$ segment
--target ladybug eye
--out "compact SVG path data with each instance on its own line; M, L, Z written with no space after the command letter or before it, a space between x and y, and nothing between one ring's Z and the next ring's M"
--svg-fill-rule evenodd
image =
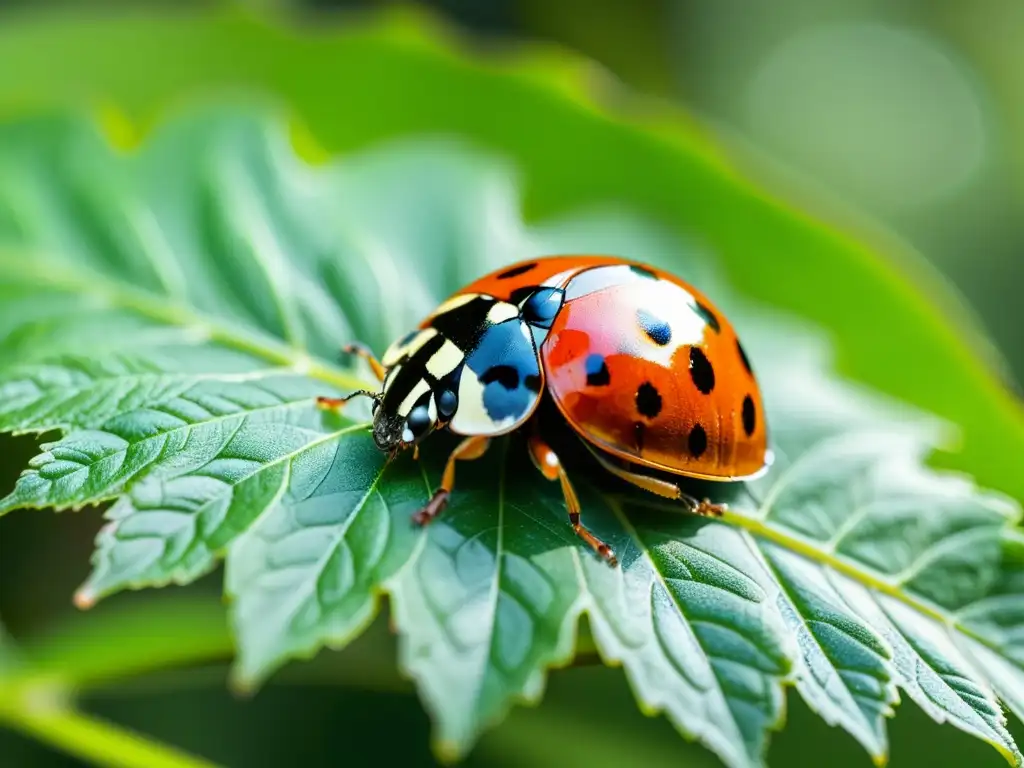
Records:
M529 324L542 328L550 328L551 324L562 305L564 293L561 289L551 288L540 288L523 302L521 310L521 318Z

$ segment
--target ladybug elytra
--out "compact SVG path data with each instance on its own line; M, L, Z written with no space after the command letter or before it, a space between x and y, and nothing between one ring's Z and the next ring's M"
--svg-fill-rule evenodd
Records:
M382 384L380 392L360 391L343 398L320 398L321 406L337 409L356 395L373 399L373 437L378 448L394 456L440 428L464 437L448 458L438 490L413 519L423 525L441 513L453 491L456 461L482 457L492 438L526 426L532 461L547 479L560 481L573 530L610 564L617 562L610 548L580 523L580 504L559 458L541 437L536 410L546 390L563 417L605 470L647 491L684 502L697 515L720 515L725 507L688 496L664 475L723 481L746 480L761 473L768 465L767 434L759 386L734 328L703 294L673 275L636 262L601 256L555 256L525 261L497 270L462 288L436 308L414 331L391 345L379 361L362 345L350 345L345 351L365 358Z

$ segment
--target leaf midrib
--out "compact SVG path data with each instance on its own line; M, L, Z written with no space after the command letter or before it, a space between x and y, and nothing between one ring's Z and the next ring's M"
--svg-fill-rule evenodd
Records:
M654 580L664 591L683 619L696 645L700 647L707 661L716 692L730 715L735 734L742 745L738 747L743 754L747 754L747 745L742 736L742 731L732 709L728 703L729 698L726 694L712 662L712 655L693 629L692 624L683 607L667 584L664 576L658 568L650 551L629 519L619 499L608 498L609 506L627 534L648 560ZM651 621L655 621L652 613Z
M307 581L300 588L293 591L288 601L288 610L289 622L301 610L303 601L309 599L319 600L315 587L331 559L347 535L351 527L364 511L371 498L379 492L379 486L391 462L383 462L365 492L354 506L351 513L338 525L338 530L331 537L331 545L325 549L325 553L312 565L311 571L316 574L316 579ZM288 489L294 465L290 460L285 471L285 475L274 498L250 524L247 531L254 531L259 523L276 509L281 497ZM325 439L317 444L329 443L332 438L360 428L366 425L355 425ZM387 502L382 497L381 501L387 506Z
M880 739L870 718L861 705L862 698L843 675L842 668L814 631L813 626L826 626L836 631L871 655L881 658L876 650L837 623L820 618L816 619L809 617L801 607L791 586L790 580L783 578L777 565L768 557L761 553L762 566L767 569L784 598L805 627L811 641L832 669L855 712L861 730L859 734L850 729L852 735L863 745L877 765L886 764L889 756L889 747L884 732ZM885 695L884 706L891 711L896 686L892 670L887 668L888 678L882 679L871 676L880 683ZM825 684L817 680L817 675L812 675L826 697L830 699L844 712L850 713L846 702L838 703ZM838 593L836 598L842 600L842 608L852 610ZM862 736L867 736L871 744L864 743ZM883 659L884 663L891 664L891 659ZM803 682L798 680L798 686Z
M281 455L259 466L242 476L235 483L227 484L193 510L187 513L191 525L195 525L197 520L216 502L220 501L225 495L234 493L242 484L263 473L287 462L286 475L290 472L290 465L298 456L333 441L339 441L346 435L364 428L365 424L355 424L326 434L294 450ZM230 541L216 548L210 547L204 537L198 535L194 544L189 547L190 552L198 545L205 546L209 555L214 558L223 555ZM160 507L152 508L139 507L132 504L136 514L144 514L156 511ZM276 497L253 521L252 525L256 524L266 511L276 503ZM79 591L82 600L90 600L92 593L84 589ZM175 572L181 568L180 563L174 566ZM212 532L218 532L219 528ZM76 601L80 596L76 595Z
M79 467L65 474L62 478L82 472L89 472L99 464L121 454L125 454L132 448L157 440L166 440L171 435L212 424L223 423L235 418L240 419L239 428L244 424L247 418L253 414L277 410L286 410L301 406L313 406L315 398L305 397L300 399L285 401L266 406L223 414L197 422L187 422L164 431L143 438L133 442L124 438L125 446L102 456L88 463L81 463ZM100 503L115 499L124 492L126 483L138 481L148 473L159 460L154 460L140 471L108 488L104 493L90 496L75 503L71 508L76 508L80 505ZM6 497L0 500L0 516L16 507L8 506L17 492L17 488ZM41 508L39 505L19 502L18 507ZM67 503L58 503L57 509L69 508ZM54 506L54 501L46 501L44 507ZM315 434L322 434L307 429Z
M725 511L719 520L749 533L842 574L872 591L892 597L943 626L973 639L1001 656L1003 651L993 645L990 639L978 634L958 621L959 612L949 612L934 604L874 575L858 564L822 550L810 542L772 527L763 520ZM679 513L679 508L653 500L630 498L629 504L664 512Z
M100 273L87 272L68 263L55 264L37 252L21 251L20 258L12 257L12 251L5 249L0 255L0 269L9 270L21 280L27 279L39 285L77 295L90 295L104 300L109 306L127 309L147 318L175 327L201 329L209 340L235 350L251 354L268 362L286 366L298 374L303 374L345 391L366 387L368 383L305 353L296 354L296 349L260 333L253 333L221 320L215 320L192 307L168 301L167 297L118 284Z

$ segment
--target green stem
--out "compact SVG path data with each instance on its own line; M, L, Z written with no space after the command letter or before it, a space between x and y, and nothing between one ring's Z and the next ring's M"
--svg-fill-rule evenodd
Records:
M107 766L111 768L215 768L215 764L67 706L42 705L31 701L32 694L43 692L22 688L23 697L0 705L0 725L8 726L68 754L98 766Z

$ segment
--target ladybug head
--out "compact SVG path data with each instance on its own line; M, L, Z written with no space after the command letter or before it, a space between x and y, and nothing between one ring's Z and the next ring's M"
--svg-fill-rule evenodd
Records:
M415 401L407 413L401 413L404 402L395 407L387 396L375 398L373 409L373 437L378 448L382 451L391 453L414 446L429 434L437 425L436 411L432 407L431 394L429 390Z

